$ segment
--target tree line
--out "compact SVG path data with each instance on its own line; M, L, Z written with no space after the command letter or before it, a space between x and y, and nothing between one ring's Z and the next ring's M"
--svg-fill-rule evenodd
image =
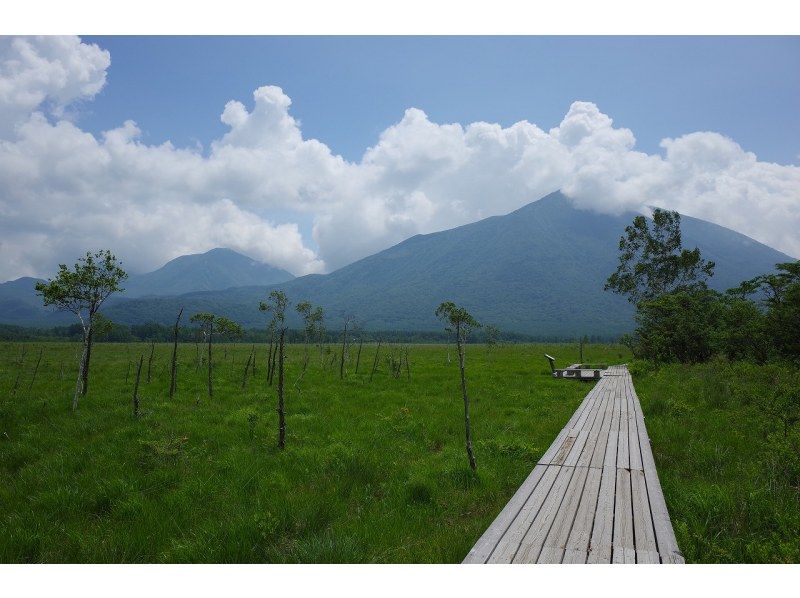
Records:
M800 261L775 264L775 271L759 275L723 292L708 289L707 281L713 276L715 263L704 259L697 248L691 250L682 248L679 213L655 209L651 223L643 216L637 216L619 241L619 267L607 280L605 289L625 296L636 308L636 330L624 339L636 356L656 362L700 363L720 355L732 360L746 360L759 363L772 359L800 360Z

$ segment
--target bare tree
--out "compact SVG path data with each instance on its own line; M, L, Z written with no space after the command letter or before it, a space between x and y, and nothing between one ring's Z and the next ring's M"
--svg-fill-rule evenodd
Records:
M285 313L288 306L289 302L284 292L279 290L273 290L270 293L266 302L261 302L259 306L259 310L272 314L272 319L275 329L279 331L277 362L278 376L278 385L277 389L278 401L279 432L278 445L281 450L285 447L285 414L284 391L284 379L285 335L286 330L285 321Z
M240 325L225 317L221 316L216 316L210 313L204 312L199 312L190 317L190 321L194 323L198 323L207 344L208 354L208 373L207 378L208 394L209 398L213 398L213 384L212 373L213 369L212 352L212 342L214 333L221 337L228 335L230 336L242 334L242 329Z
M434 314L449 325L447 330L454 332L456 339L458 352L462 394L464 405L464 412L466 447L470 467L475 471L477 467L472 444L470 413L470 406L467 391L465 372L465 344L468 333L474 328L481 326L466 309L449 301L441 303Z
M182 307L180 310L175 323L173 331L173 350L171 362L171 377L169 393L169 397L173 399L176 389L177 361L178 335L180 322L184 308Z
M55 279L37 283L35 287L37 294L42 296L45 306L53 306L62 311L69 311L77 316L81 324L83 335L83 349L81 355L78 378L72 405L73 411L77 409L79 396L85 396L88 389L89 369L95 322L98 312L105 301L111 294L123 290L120 285L128 276L115 256L108 250L102 250L95 253L87 252L85 256L78 259L72 270L62 263Z

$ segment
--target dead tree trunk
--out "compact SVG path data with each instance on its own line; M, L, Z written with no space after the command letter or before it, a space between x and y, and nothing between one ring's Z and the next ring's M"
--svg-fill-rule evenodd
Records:
M151 348L148 362L147 377L147 383L150 384L151 380L152 360L153 361L155 341L151 341Z
M278 445L281 450L285 447L285 416L284 393L284 347L285 329L281 329L279 341L278 363L278 388L277 386L278 402L279 430L279 438Z
M475 472L477 467L472 444L469 403L467 391L465 373L465 368L464 343L459 325L456 330L462 393L464 404L465 432L466 448L471 469Z
M371 382L373 378L375 372L377 368L379 352L380 350L382 340L380 339L379 339L374 360L372 369L370 375L369 381Z
M245 390L246 386L248 374L253 356L252 351L246 363L243 374L242 383L242 389Z
M31 381L29 385L29 391L31 390L34 384L42 357L43 348L40 347L40 351L39 354L33 374Z
M133 414L135 418L138 418L140 413L139 404L139 400L138 391L143 360L143 354L141 354L139 362L136 375L133 396Z
M208 390L208 394L209 398L213 398L212 373L212 348L213 326L213 322L209 324L208 345L208 374L207 378Z
M169 397L173 399L176 389L177 361L178 335L179 325L183 310L183 308L181 308L177 317L173 332L173 352L171 362L171 376L169 393Z
M347 333L348 321L346 318L343 332L342 349L340 363L340 379L343 379L344 375L344 368L345 354Z
M359 366L361 353L363 344L363 336L361 336L359 340L359 346L357 356L357 360L354 373L357 374Z

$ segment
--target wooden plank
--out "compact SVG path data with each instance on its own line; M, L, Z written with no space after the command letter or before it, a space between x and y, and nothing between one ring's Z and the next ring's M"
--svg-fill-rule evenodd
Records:
M617 468L616 473L617 483L616 487L614 517L612 563L635 563L635 553L633 519L631 499L630 470Z
M620 377L615 393L619 400L620 408L620 418L618 439L617 458L616 466L619 468L628 469L630 465L629 450L628 417L627 400L625 396L624 383L624 379Z
M625 393L628 411L629 447L630 469L642 470L641 448L640 443L641 436L638 433L638 426L636 408L634 404L633 389L632 381L630 375L626 373L624 380Z
M684 561L677 545L658 478L640 404L628 370L624 367L609 368L588 394L523 484L469 553L463 562L621 563L680 563Z
M619 430L621 410L619 397L616 393L616 381L611 390L612 394L612 418L609 432L609 436L604 459L604 467L616 467L617 461L617 456L619 440Z
M574 425L578 420L585 409L589 408L591 403L591 391L581 403L565 426L564 426L548 449L537 462L543 464L548 464L552 461L553 457L560 449L564 440L569 434Z
M489 556L486 562L491 563L506 563L510 562L518 550L521 542L540 510L542 505L549 494L555 480L562 468L554 466L546 466L544 474L534 490L522 508L501 538Z
M611 559L613 532L615 496L616 488L616 467L603 467L598 499L595 515L587 560L588 563L610 563Z
M493 522L476 543L464 559L463 563L485 563L495 547L524 506L528 500L544 474L547 466L537 465L502 510Z
M587 561L587 552L573 549L566 549L564 556L562 560L562 564L585 564Z
M572 449L573 446L585 422L595 405L595 398L600 390L596 384L595 386L584 399L579 408L567 424L561 431L552 445L538 461L542 464L561 464Z
M602 473L603 469L589 468L579 505L575 517L574 522L565 546L565 552L563 562L586 562L597 509Z
M590 467L601 468L603 467L606 452L608 448L610 430L614 414L614 404L613 391L609 388L604 391L606 404L604 421L599 433L596 447L589 464Z
M603 404L598 395L593 401L592 409L584 420L579 430L574 443L571 449L563 461L563 465L572 467L576 465L579 457L584 449L595 422L602 412Z
M542 553L537 560L538 563L560 563L563 557L567 542L570 536L584 489L588 472L588 467L575 468L564 498L551 527L544 540ZM544 548L552 549L544 556Z
M559 467L559 473L544 503L523 538L512 562L517 563L535 563L538 558L546 536L556 517L575 469L570 467Z
M653 521L651 515L648 495L643 471L632 469L630 474L635 544L637 556L637 562L641 562L638 557L640 552L645 552L657 554L658 550L656 542Z
M684 558L678 546L656 470L655 464L640 405L634 389L633 397L637 406L637 421L640 432L640 443L642 454L643 469L658 549L663 563L684 563Z
M589 467L596 453L601 452L605 453L605 447L607 438L602 436L601 431L605 425L609 422L612 414L612 409L609 408L609 392L603 391L598 399L600 405L599 410L582 450L576 461L575 465ZM571 465L569 458L564 464Z

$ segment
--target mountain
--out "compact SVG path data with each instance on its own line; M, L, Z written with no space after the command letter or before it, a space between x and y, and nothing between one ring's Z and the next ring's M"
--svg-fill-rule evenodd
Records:
M437 330L442 327L433 314L439 302L450 299L467 307L479 321L510 331L545 336L616 335L631 329L633 310L624 298L602 290L606 278L617 268L619 239L634 214L611 216L577 209L561 193L555 193L504 216L498 216L442 232L415 236L397 245L326 275L309 275L271 286L253 286L148 299L119 300L109 304L107 312L112 319L133 324L155 320L168 324L182 306L189 314L199 310L224 314L248 326L264 325L265 319L256 307L272 288L282 288L292 301L308 300L325 308L330 329L339 326L343 314L354 314L367 329ZM717 263L711 286L723 291L753 276L773 270L776 263L794 259L725 227L685 216L681 219L683 243L687 248L699 247L703 256ZM297 318L291 318L288 325L298 326Z
M170 261L162 267L150 273L131 276L124 284L126 297L177 295L198 291L224 290L228 288L252 285L267 285L285 282L294 278L290 273L253 259L229 249L217 248L202 254L194 254L181 256Z
M249 285L266 285L284 282L295 278L290 273L255 260L229 249L217 248L202 254L185 255L172 260L160 268L150 273L130 276L123 285L125 290L119 297L130 298L168 296L197 291L221 291L231 287L239 287ZM34 285L42 279L25 277L16 280L0 284L0 322L27 325L50 326L66 323L73 323L74 315L59 313L42 306L41 298L35 294ZM110 301L118 301L118 296Z

